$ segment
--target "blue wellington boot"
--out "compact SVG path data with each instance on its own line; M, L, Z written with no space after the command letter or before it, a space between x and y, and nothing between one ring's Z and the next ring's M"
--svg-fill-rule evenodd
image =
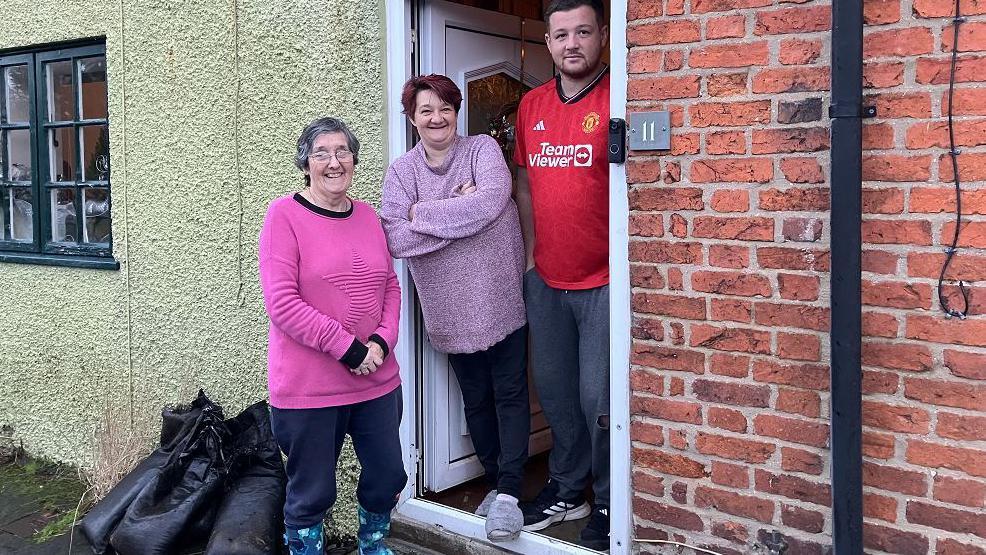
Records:
M298 529L294 529L287 527L284 537L285 543L288 546L290 555L323 555L323 522L319 523L308 528Z
M359 555L394 555L392 551L384 544L383 539L389 535L391 517L390 512L382 513L371 513L359 505L358 509L359 525L358 535Z

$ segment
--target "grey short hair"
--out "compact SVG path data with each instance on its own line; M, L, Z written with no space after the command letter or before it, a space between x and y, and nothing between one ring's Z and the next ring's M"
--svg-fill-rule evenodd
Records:
M303 172L309 168L308 157L312 152L314 143L319 136L330 133L341 133L345 136L349 150L353 153L353 164L357 165L360 146L359 141L346 124L341 119L330 117L323 117L313 121L305 127L297 141L297 151L295 159L295 166Z

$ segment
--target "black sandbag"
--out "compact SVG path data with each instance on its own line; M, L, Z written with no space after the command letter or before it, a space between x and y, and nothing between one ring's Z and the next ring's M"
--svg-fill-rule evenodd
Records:
M161 468L170 458L175 449L189 441L196 427L203 408L211 403L201 390L198 396L190 405L162 409L162 423L160 446L139 464L108 492L106 496L90 509L80 523L81 530L95 554L102 555L107 552L110 536L135 498L158 474Z
M91 546L94 553L98 555L103 555L107 550L110 535L138 493L156 476L163 464L167 461L170 454L156 450L127 475L98 503L90 509L80 523L81 530Z
M246 475L237 480L232 490L228 492L219 508L211 536L205 551L205 555L275 555L279 553L282 542L283 522L284 484L268 476L254 476Z
M188 541L194 527L201 533L211 528L212 506L220 500L216 497L221 494L226 472L223 448L226 434L221 407L209 401L203 407L189 438L180 442L160 470L135 498L110 537L110 545L121 555L167 555L173 552L175 547Z
M205 551L205 555L275 555L280 552L286 477L279 448L271 432L269 410L266 402L260 402L249 407L236 417L226 422L232 441L232 460L229 477L232 484L219 507L210 539Z

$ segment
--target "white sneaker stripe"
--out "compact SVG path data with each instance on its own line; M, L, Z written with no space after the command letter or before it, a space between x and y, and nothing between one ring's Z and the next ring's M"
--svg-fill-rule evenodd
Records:
M556 514L574 509L576 505L569 503L561 502L557 502L550 507L546 508L543 512L550 515Z

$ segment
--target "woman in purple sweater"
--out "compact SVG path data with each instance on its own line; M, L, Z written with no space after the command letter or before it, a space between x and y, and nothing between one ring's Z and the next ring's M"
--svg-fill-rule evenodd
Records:
M336 500L335 467L345 435L349 433L362 468L357 488L360 554L391 554L381 541L389 531L390 513L406 483L398 428L402 410L399 368L391 352L397 340L400 303L400 289L379 220L372 206L348 197L360 144L342 120L324 117L309 124L298 139L296 165L304 174L306 189L271 202L261 232L259 248L260 274L266 308L270 319L268 365L272 428L277 441L287 458L288 482L284 509L287 544L292 555L321 555L323 519Z
M518 504L524 467L528 454L530 415L526 368L527 332L522 290L525 256L517 209L511 197L512 179L497 142L487 135L467 137L457 135L457 115L463 98L457 86L444 75L415 76L404 85L402 107L422 140L411 150L393 162L386 175L380 212L392 256L407 259L420 299L429 340L434 348L447 354L461 390L468 428L491 490L476 513L487 517L486 530L489 540L504 541L516 538L524 523Z

